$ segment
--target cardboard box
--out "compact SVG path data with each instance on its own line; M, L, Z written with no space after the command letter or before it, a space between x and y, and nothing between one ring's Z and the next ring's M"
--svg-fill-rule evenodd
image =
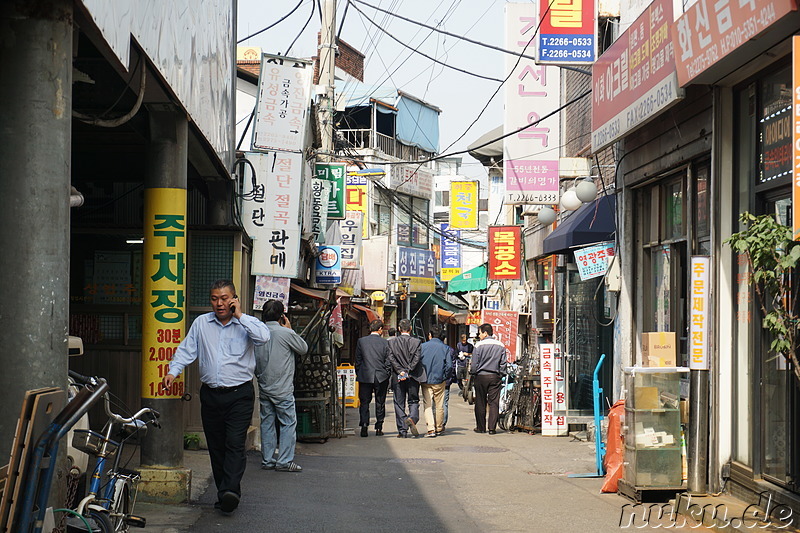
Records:
M634 400L633 405L635 409L651 410L660 408L658 389L657 387L637 387L634 392Z
M648 332L642 334L642 365L646 367L676 367L676 336L674 332Z

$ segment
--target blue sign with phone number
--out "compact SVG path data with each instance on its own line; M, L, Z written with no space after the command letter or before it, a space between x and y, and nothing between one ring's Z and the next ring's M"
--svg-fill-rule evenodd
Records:
M596 52L595 39L593 35L568 35L546 34L539 36L538 53L540 61L544 62L567 63L584 63L588 64L593 63L596 59Z

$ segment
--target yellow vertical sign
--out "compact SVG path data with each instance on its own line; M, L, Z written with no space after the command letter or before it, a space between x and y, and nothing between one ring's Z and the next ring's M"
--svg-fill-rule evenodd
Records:
M185 299L186 215L187 193L185 189L167 188L150 188L145 190L143 268L142 372L141 398L180 398L184 393L183 374L176 379L170 390L163 390L160 383L168 371L169 365L178 346L185 335Z
M362 238L368 238L368 228L369 224L368 209L368 185L367 178L363 176L352 175L348 175L346 179L345 202L345 211L359 211L363 213L362 220Z
M450 181L450 215L449 220L451 229L462 229L471 230L478 229L478 210L479 186L478 181Z
M800 35L795 35L792 39L792 45L793 49L792 56L792 97L793 103L792 110L793 130L792 144L793 148L792 155L792 176L793 184L792 189L793 207L792 212L793 224L793 240L800 240Z

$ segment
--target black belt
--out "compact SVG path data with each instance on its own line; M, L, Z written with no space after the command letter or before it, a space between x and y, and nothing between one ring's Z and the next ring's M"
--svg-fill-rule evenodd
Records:
M216 392L223 392L221 393L234 391L236 390L244 385L251 383L252 382L248 381L235 386L229 387L213 387L207 384L202 385L207 388Z

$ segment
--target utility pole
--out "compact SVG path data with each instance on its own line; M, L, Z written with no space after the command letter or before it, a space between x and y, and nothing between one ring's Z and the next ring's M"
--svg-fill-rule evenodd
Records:
M323 86L324 92L320 99L319 116L321 128L322 148L323 160L331 161L334 151L333 137L335 102L334 98L335 80L335 60L337 48L336 41L336 0L324 0L322 10L321 43L319 47L319 52L320 73L319 84Z

